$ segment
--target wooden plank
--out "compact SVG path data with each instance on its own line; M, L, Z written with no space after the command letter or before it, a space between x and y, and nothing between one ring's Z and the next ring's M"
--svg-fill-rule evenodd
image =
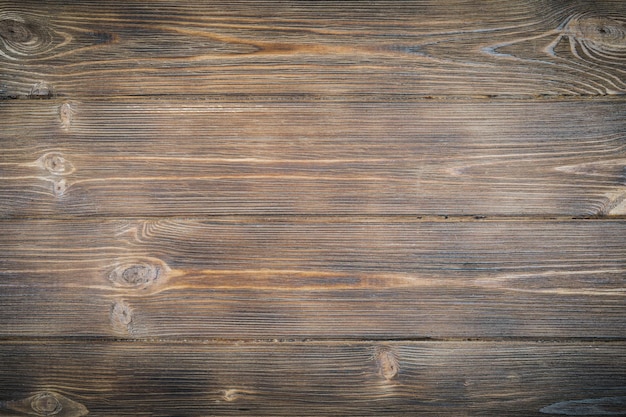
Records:
M3 222L0 243L0 337L80 336L126 338L155 337L253 339L282 338L370 338L374 339L544 337L625 338L626 302L625 284L626 258L626 221L479 221L469 222L362 219L276 219L197 220L193 219L144 220L22 221Z
M19 408L32 413L31 404L51 409L60 402L74 406L56 413L62 417L78 417L86 409L90 416L145 416L297 415L302 416L319 415L365 416L394 415L483 416L622 415L626 407L626 346L622 343L533 343L454 342L274 343L231 344L201 343L81 343L44 341L38 342L0 342L0 399L6 400L3 410Z
M540 106L534 101L429 101L398 103L380 102L216 103L209 100L141 100L63 101L16 101L0 103L0 139L4 143L0 159L0 216L147 216L249 214L348 214L601 216L626 214L626 101L543 101Z
M161 1L119 0L104 2L92 0L74 1L69 8L66 1L6 0L0 2L0 53L1 71L0 97L86 97L120 95L237 94L328 95L332 96L368 94L466 96L600 95L626 93L624 65L626 61L626 6L622 0L557 2L518 0L499 2L429 0L405 2L386 1L334 2L251 2Z

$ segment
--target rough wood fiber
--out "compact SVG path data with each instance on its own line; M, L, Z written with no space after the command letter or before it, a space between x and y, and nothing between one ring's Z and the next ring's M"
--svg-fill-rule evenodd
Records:
M490 96L577 95L623 94L626 90L624 66L626 62L626 4L622 1L584 1L510 0L506 2L445 1L397 1L327 2L211 2L195 0L186 2L121 0L109 1L51 1L24 0L0 2L0 59L2 70L0 97L84 97L122 95L202 95L211 94L330 95L334 96L383 94L400 95Z
M626 214L626 102L618 101L512 101L469 102L431 101L404 103L371 102L215 103L209 100L126 100L78 102L61 100L8 102L0 103L0 139L5 143L0 157L0 216L142 216L252 214L322 214L549 215L597 216Z
M56 415L63 417L78 417L85 408L90 416L220 416L224 415L289 416L339 415L345 416L416 415L458 416L518 416L581 415L609 416L622 415L626 405L626 350L624 344L577 343L409 342L216 344L212 343L133 343L1 342L0 350L0 400L13 401L4 408L20 406L27 411L33 403L41 409L42 396L48 409L53 409L59 403L72 404L73 408L62 408Z
M280 219L199 220L15 221L2 223L0 287L0 336L43 336L144 337L259 339L278 338L416 338L587 337L626 338L626 294L623 287L626 268L626 221L517 222L511 221L436 222L375 220L329 221L310 219L287 221Z
M626 99L626 2L620 0L394 1L276 1L0 0L0 416L157 416L282 415L375 416L384 415L491 416L626 415Z

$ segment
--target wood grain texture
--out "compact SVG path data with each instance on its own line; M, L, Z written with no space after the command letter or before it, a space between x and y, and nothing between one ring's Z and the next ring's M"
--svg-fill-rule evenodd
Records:
M293 222L280 217L273 219L202 220L184 219L152 220L13 221L2 223L0 285L1 336L79 336L127 338L165 337L178 338L221 338L250 340L279 338L354 339L556 337L625 339L626 299L624 280L626 268L626 221L490 221L456 222L302 219Z
M328 96L386 94L401 95L472 96L599 95L626 93L624 65L626 61L626 7L623 1L582 1L512 0L505 2L454 1L370 2L286 2L278 1L256 2L155 1L149 4L139 0L73 1L70 8L65 1L0 1L0 96L45 98L56 96L69 98L121 95L235 94L256 95L321 95Z
M263 214L361 214L462 215L606 216L626 214L626 102L620 101L514 101L428 101L401 103L377 102L220 102L208 100L125 100L59 101L15 101L0 103L0 139L4 144L0 160L0 216L7 218L25 216L139 216Z
M73 343L48 341L44 342L0 342L0 399L18 401L28 406L34 395L60 396L87 409L90 416L219 416L223 415L286 416L340 415L347 416L412 415L462 416L544 416L565 414L605 416L623 415L626 405L626 345L618 344L452 342L322 343L219 344L209 343ZM396 373L385 375L389 360L396 361ZM65 412L62 417L76 417L81 414Z
M356 416L408 415L465 416L626 416L626 2L621 0L393 1L288 1L0 0L0 416Z

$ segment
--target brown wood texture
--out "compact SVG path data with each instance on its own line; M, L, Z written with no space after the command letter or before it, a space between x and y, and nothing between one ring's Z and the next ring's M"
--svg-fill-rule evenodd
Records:
M626 416L626 2L621 0L393 1L286 1L0 0L0 417L291 415L378 416L436 415L441 416Z
M0 361L6 370L0 390L0 399L6 401L0 412L13 408L31 412L32 405L53 410L57 403L72 404L71 408L63 407L57 415L64 417L78 417L86 409L90 416L194 416L221 415L290 416L339 415L347 416L420 415L456 416L463 415L500 416L504 415L519 416L581 415L612 416L621 415L626 404L623 388L626 383L626 351L623 343L530 343L458 342L344 343L340 342L235 344L213 343L78 343L54 341L50 342L0 342Z
M510 0L506 2L447 1L375 2L296 2L274 1L260 2L152 1L73 1L70 8L66 1L0 1L0 60L3 66L0 97L84 97L122 95L190 95L225 94L319 95L337 96L382 94L389 95L506 96L623 94L626 90L624 66L626 62L626 4L622 1L584 1Z
M624 290L626 221L470 221L344 220L278 219L196 220L188 219L108 221L3 221L4 237L0 242L3 261L0 289L2 336L58 336L71 335L130 338L160 337L248 339L295 338L374 338L378 339L516 337L625 338L626 302Z
M108 100L83 102L27 100L1 103L0 138L6 143L0 156L0 215L4 217L29 216L137 216L263 214L362 214L596 216L626 214L626 103L622 101L509 101L425 101L405 103L374 102L216 103L209 100Z

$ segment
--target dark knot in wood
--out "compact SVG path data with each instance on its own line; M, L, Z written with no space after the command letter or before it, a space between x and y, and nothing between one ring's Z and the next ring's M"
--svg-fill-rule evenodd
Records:
M585 15L572 18L568 23L565 29L567 34L574 37L578 40L588 42L594 45L598 48L621 49L626 49L626 24L608 17L591 15Z
M116 286L120 287L141 289L149 286L157 282L161 276L164 268L160 263L139 261L138 262L124 263L118 265L108 273L108 279Z
M54 33L52 29L43 21L39 21L33 17L26 19L19 16L11 18L6 17L4 20L0 20L0 46L2 55L11 60L26 61L33 58L39 58L47 55L54 48L59 45L60 36ZM38 98L45 98L52 90L47 86L45 94L38 94L34 90L31 95ZM32 88L41 92L45 89L41 85L37 88Z
M31 41L34 35L31 26L23 22L18 21L13 19L6 19L0 21L0 37L8 41L18 43L27 43Z

